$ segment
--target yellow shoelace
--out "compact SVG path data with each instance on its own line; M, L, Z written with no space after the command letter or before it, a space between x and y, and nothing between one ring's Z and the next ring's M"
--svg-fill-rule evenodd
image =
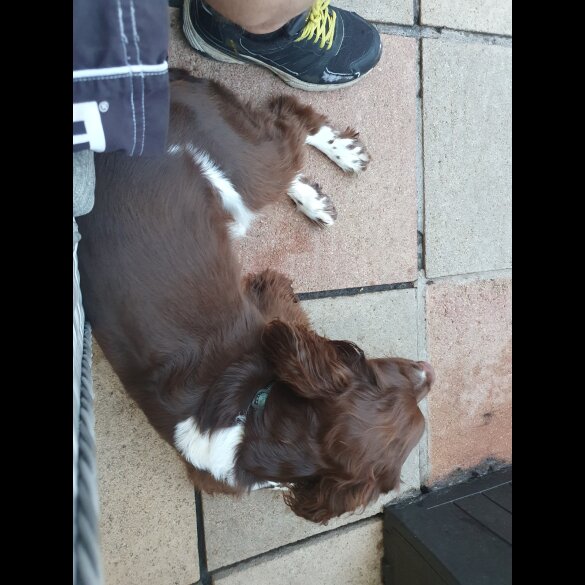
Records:
M332 46L336 20L336 13L332 9L331 13L328 8L331 0L316 0L311 9L307 19L306 24L296 42L315 37L313 43L320 41L320 47L323 49L326 43L328 51Z

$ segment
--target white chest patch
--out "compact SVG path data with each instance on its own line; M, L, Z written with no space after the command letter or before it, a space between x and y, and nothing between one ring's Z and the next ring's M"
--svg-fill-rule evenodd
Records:
M237 449L242 440L245 426L240 424L210 433L209 432L201 433L194 419L191 417L176 425L174 435L175 446L188 462L197 468L211 473L218 481L222 481L235 487L235 459Z

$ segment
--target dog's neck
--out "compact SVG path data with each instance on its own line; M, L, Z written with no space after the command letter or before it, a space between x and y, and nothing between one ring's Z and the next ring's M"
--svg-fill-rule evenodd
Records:
M266 390L275 378L274 372L257 346L255 350L243 352L221 369L221 373L208 383L203 380L198 380L196 391L192 394L199 398L200 402L195 409L189 409L190 413L194 413L201 426L202 430L211 430L232 425L245 420L247 414L251 411L253 402L257 400L256 407L261 407L260 401L267 396Z
M280 483L292 482L296 479L313 476L322 471L325 464L321 457L320 430L317 425L309 422L318 420L312 404L308 401L297 396L291 388L277 380L273 386L268 399L263 410L250 415L246 418L244 436L239 453L236 467L240 483L250 485L260 481L272 481Z
M245 412L239 414L236 418L236 423L244 424L250 412L254 413L258 415L262 413L274 384L272 380L269 384L259 389L256 393Z

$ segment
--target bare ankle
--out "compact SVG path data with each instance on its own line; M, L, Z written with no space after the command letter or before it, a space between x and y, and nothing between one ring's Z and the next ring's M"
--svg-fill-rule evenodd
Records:
M274 32L282 27L290 20L305 11L313 4L313 0L205 0L212 8L231 21L253 34L268 34Z

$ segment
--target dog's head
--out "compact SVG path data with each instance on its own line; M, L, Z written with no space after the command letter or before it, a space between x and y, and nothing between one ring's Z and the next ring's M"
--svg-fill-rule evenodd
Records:
M382 494L399 487L402 465L424 432L424 418L417 404L427 394L435 377L430 364L395 358L381 359L366 359L362 350L352 342L330 340L316 334L308 328L275 320L266 327L262 339L264 349L279 381L308 405L311 411L300 424L306 425L302 432L311 438L312 449L319 453L307 453L305 461L299 461L299 470L280 466L291 477L291 489L284 499L296 514L315 522L325 522L333 517L366 505ZM287 480L273 474L273 480ZM282 436L279 441L286 443L288 437Z

